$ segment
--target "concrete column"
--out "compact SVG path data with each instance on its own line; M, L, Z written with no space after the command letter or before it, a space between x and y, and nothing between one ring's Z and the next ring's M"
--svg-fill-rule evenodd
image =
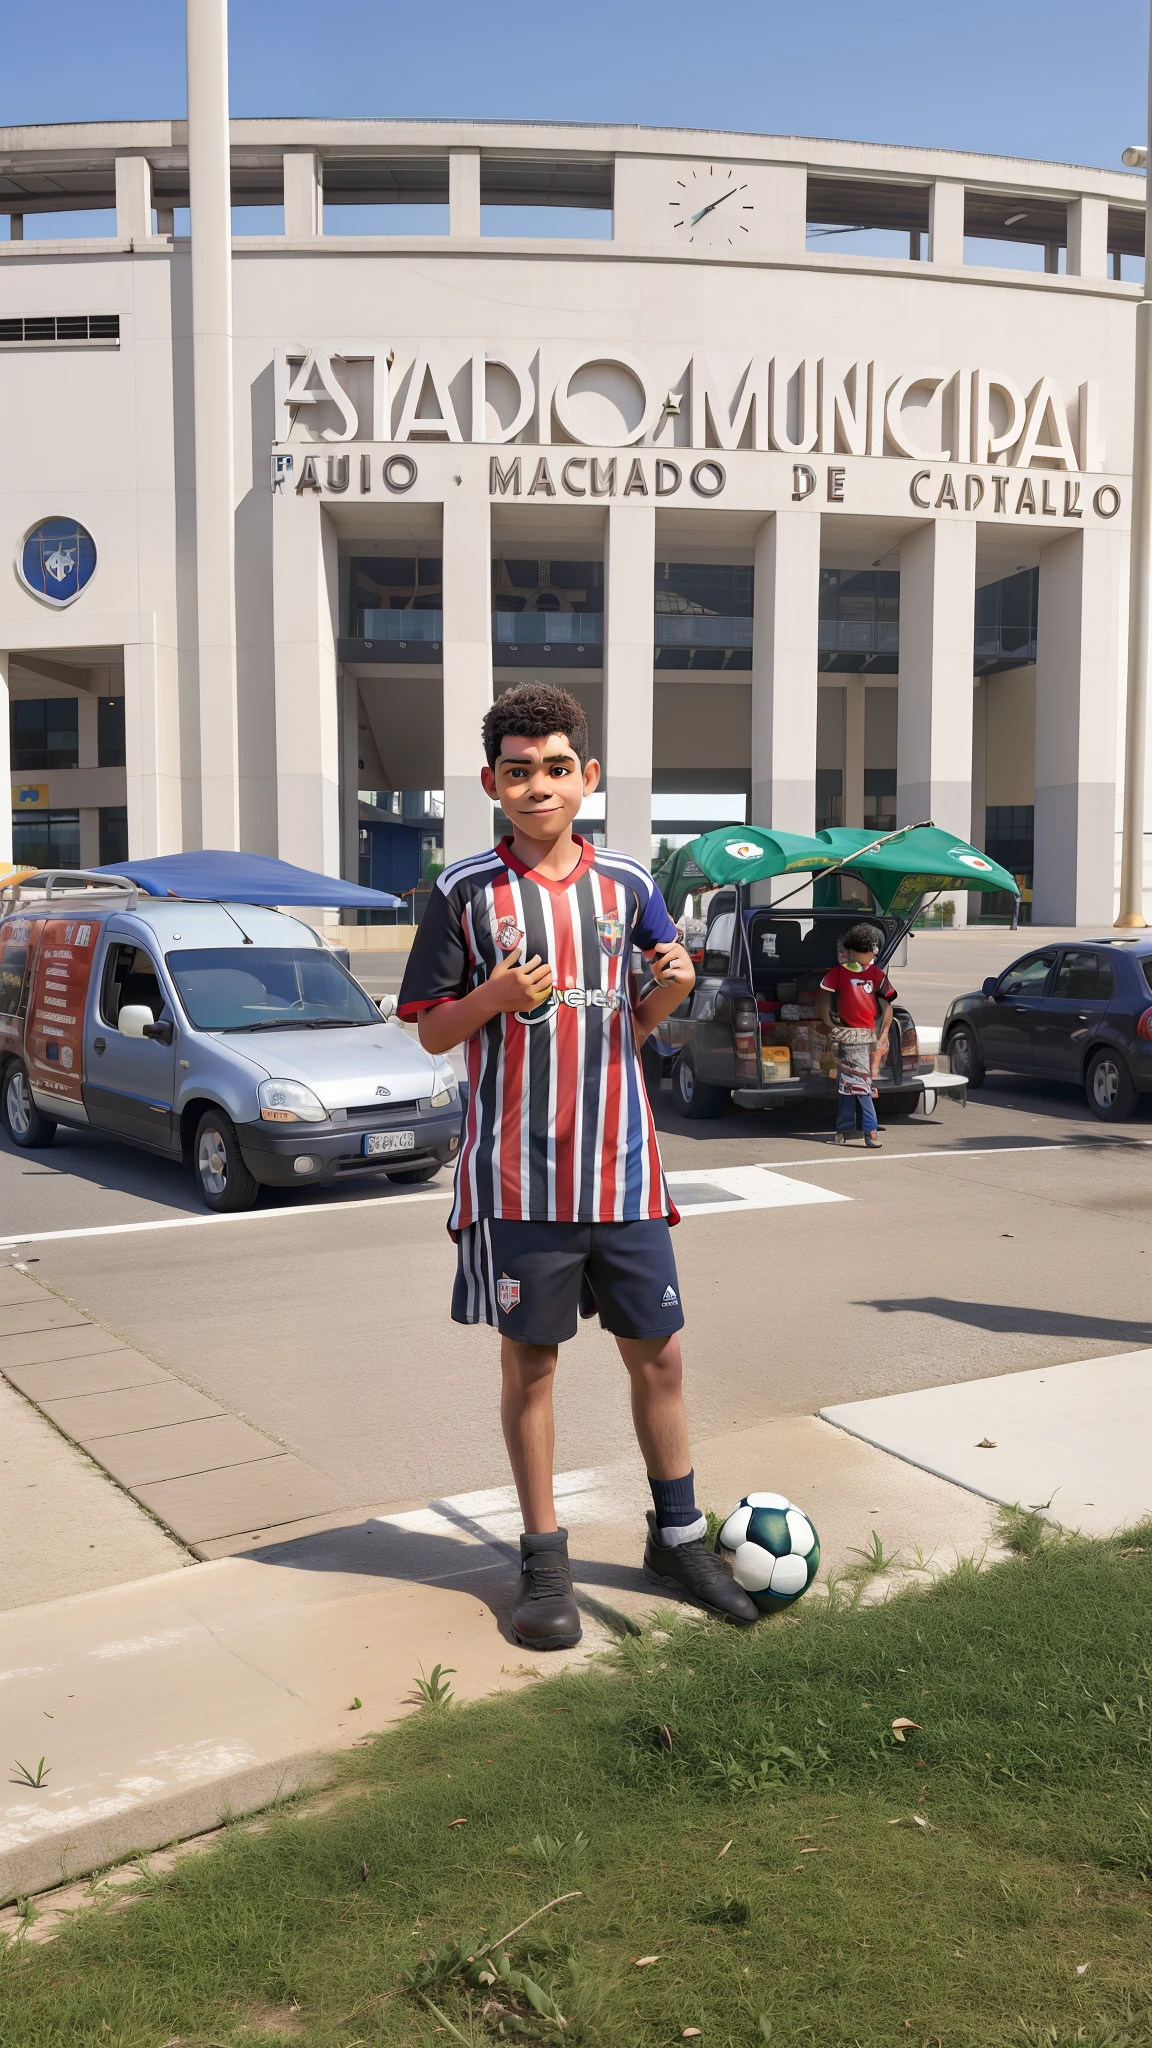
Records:
M80 806L79 811L79 859L81 867L89 869L98 866L100 861L99 807Z
M24 237L24 217L22 213L12 213L9 217L10 226L8 238L12 241L22 241Z
M971 827L968 837L975 846L982 849L986 840L988 715L991 678L985 677L974 684L973 697L973 752L972 775Z
M965 187L961 184L937 179L929 189L929 262L960 267L963 263Z
M293 150L285 152L283 159L284 233L287 238L304 239L320 236L323 232L323 164L315 150Z
M755 546L751 738L751 823L810 835L814 831L817 716L819 579L821 522L818 513L782 509L758 529Z
M1107 257L1108 201L1104 198L1092 195L1085 195L1068 205L1066 274L1092 278L1105 278L1107 274Z
M863 675L846 677L845 717L844 824L849 827L862 828L864 823L864 789L866 686Z
M479 238L481 231L480 202L480 150L452 150L449 155L449 232L452 237Z
M606 839L609 846L651 866L652 851L651 822L653 747L655 510L649 505L611 503L605 528L604 745L607 783Z
M77 736L78 740L77 765L79 769L95 769L98 765L98 705L96 696L89 690L77 694Z
M235 590L235 492L233 419L231 245L226 0L186 0L194 411L202 837L204 846L234 850L239 846L239 767Z
M490 511L486 472L475 471L443 504L443 589L444 863L448 864L493 845L492 806L479 781L484 758L479 727L492 700Z
M340 738L341 760L340 795L341 809L341 873L346 881L359 882L359 753L358 749L359 689L356 679L345 674L340 680Z
M12 862L12 819L9 678L9 655L7 651L0 651L0 864Z
M1114 915L1116 783L1116 717L1119 659L1118 631L1121 540L1109 530L1092 529L1062 537L1043 548L1040 567L1036 687L1034 924L1110 924Z
M900 825L930 820L966 840L971 826L974 607L976 524L943 520L916 529L901 544L899 691L897 749L897 818Z
M273 509L273 592L278 854L282 859L337 877L341 871L340 791L340 746L337 663L338 569L336 531L315 495L276 494Z
M141 242L152 235L152 170L149 160L141 155L115 159L116 234L119 241Z
M182 818L178 650L157 640L153 614L141 619L141 630L150 636L124 646L125 766L129 853L131 858L147 858L182 849Z

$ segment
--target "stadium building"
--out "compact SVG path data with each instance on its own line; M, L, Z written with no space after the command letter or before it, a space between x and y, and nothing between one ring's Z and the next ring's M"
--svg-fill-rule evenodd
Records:
M232 120L210 50L190 70L190 126L166 121L0 130L0 367L4 428L0 512L0 671L9 692L15 859L58 864L235 844L398 890L489 839L493 817L477 781L479 720L493 693L529 677L558 680L585 702L606 778L595 830L635 854L720 821L881 826L932 818L1024 875L1036 922L1112 919L1124 684L1135 308L1144 235L1143 180L1126 174L920 149L640 128L422 121Z

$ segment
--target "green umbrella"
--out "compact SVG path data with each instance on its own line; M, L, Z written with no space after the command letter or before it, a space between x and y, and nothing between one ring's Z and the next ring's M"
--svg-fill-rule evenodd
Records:
M816 835L835 863L843 863L869 885L881 911L908 916L919 897L947 888L1020 895L1014 876L975 847L934 825L918 825L878 846L873 844L877 835L857 828L829 828ZM818 904L822 895L818 882L815 899Z
M837 865L841 856L824 845L819 838L749 825L728 825L703 834L676 852L655 877L674 917L679 915L685 896L700 888L749 883L788 873L815 872ZM674 908L673 897L679 893L679 902Z

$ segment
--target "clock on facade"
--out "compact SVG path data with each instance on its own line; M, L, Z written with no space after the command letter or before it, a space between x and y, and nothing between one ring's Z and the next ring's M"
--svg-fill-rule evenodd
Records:
M683 176L675 178L675 196L668 203L673 212L673 230L677 241L712 247L739 246L741 234L751 234L750 217L755 213L749 183L738 168L720 165L685 167Z

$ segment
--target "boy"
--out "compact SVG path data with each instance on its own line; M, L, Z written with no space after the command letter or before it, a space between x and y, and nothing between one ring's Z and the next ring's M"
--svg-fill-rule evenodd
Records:
M678 1220L666 1187L638 1055L645 1038L690 992L695 975L648 870L628 856L596 849L571 830L583 799L599 783L583 710L568 692L531 683L499 696L483 720L483 788L505 813L512 832L497 848L447 867L430 896L404 975L398 1015L417 1020L422 1045L436 1055L466 1044L470 1090L449 1227L459 1254L451 1315L461 1323L486 1323L501 1332L502 1425L523 1516L520 1588L511 1628L530 1650L569 1647L581 1636L566 1547L554 1510L552 1388L559 1344L576 1334L578 1314L599 1313L630 1375L632 1414L654 1497L643 1564L646 1577L724 1619L750 1626L760 1612L705 1544L706 1521L695 1505L677 1334L684 1321L668 1223ZM634 1010L628 989L632 948L650 960L655 986Z
M892 1005L897 993L884 972L873 965L881 938L874 928L862 923L849 929L842 942L844 961L824 975L817 997L817 1011L823 1025L834 1033L839 1058L836 1144L846 1144L861 1120L866 1148L879 1149L873 1073L874 1054L883 1055L892 1016ZM881 1028L876 1030L877 996L880 1000ZM832 997L836 997L837 1021L832 1020Z

